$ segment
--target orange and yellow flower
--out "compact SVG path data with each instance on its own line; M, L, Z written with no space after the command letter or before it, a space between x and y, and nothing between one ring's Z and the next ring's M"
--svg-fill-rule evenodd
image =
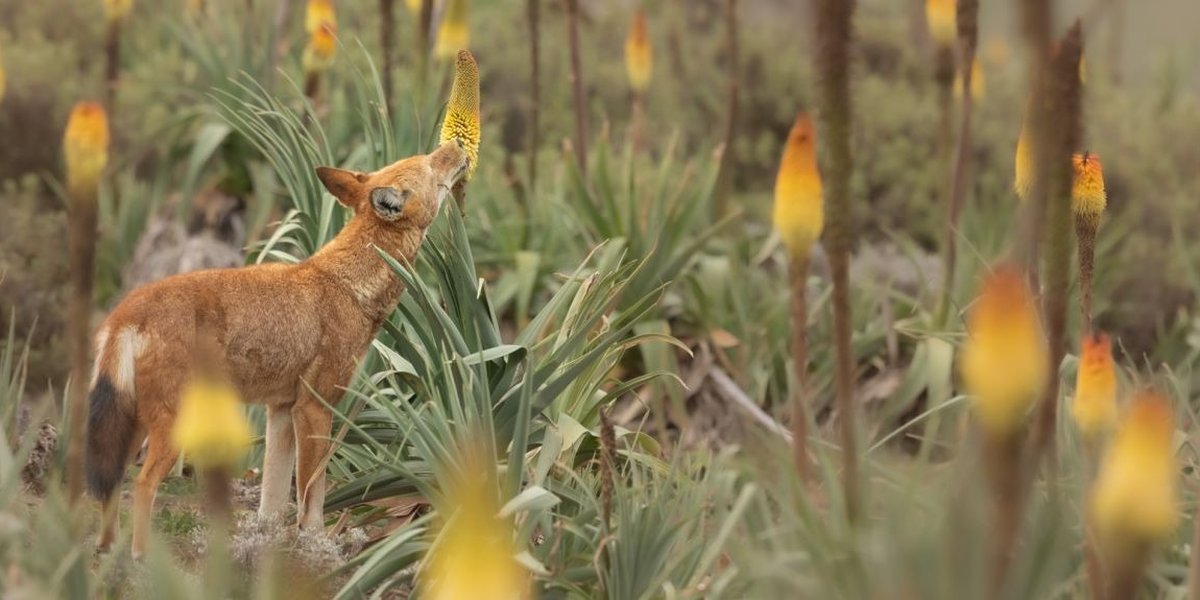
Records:
M457 55L455 66L455 74L440 137L441 144L456 138L461 140L469 158L467 181L472 177L477 165L480 142L481 141L479 75L478 65L469 51L461 49Z
M305 73L311 74L324 72L331 67L336 56L337 45L335 31L332 26L325 24L312 34L302 56L302 65Z
M1091 492L1090 514L1100 547L1106 552L1133 550L1169 537L1175 530L1179 521L1176 485L1177 469L1174 452L1174 436L1173 409L1165 398L1155 392L1142 392L1133 402L1102 462Z
M1018 431L1028 410L1042 388L1048 375L1048 352L1041 323L1023 273L1012 265L1000 265L984 280L981 291L968 316L967 325L968 338L962 350L960 369L967 390L974 398L975 410L986 433L998 438L1011 435Z
M109 139L109 129L107 115L102 105L96 102L84 101L76 104L70 114L64 135L63 146L67 175L67 187L73 196L94 194L98 187L101 176L107 164Z
M106 18L110 23L118 21L124 18L130 11L134 0L104 0L103 5Z
M952 45L957 34L956 0L926 0L926 16L928 29L932 37L937 44L944 46Z
M327 26L332 31L336 31L337 25L336 14L332 0L309 0L306 5L305 26L305 31L310 36L314 36Z
M172 434L173 443L196 466L203 469L232 468L242 459L251 442L251 433L236 391L227 383L203 377L197 377L188 383L181 394L177 416Z
M634 92L643 94L650 84L652 73L652 48L649 37L645 12L639 8L634 14L628 36L625 45L625 62L630 85Z
M790 131L782 157L774 191L773 225L792 257L807 257L813 245L821 235L824 222L822 183L817 164L815 132L811 118L803 112L797 117Z
M469 0L448 0L448 4L437 33L437 39L435 47L435 55L442 58L447 58L456 55L459 50L468 49L470 41L469 18Z
M1113 429L1118 418L1117 395L1117 377L1111 349L1111 342L1109 336L1103 333L1098 332L1083 338L1077 374L1075 394L1072 404L1072 417L1085 439L1097 439Z
M1074 154L1072 160L1074 173L1072 191L1072 209L1076 216L1097 224L1106 206L1107 200L1101 164L1097 155L1090 153Z

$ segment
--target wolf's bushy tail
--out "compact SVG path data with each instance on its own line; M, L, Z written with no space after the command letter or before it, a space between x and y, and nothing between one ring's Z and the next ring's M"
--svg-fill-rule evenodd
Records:
M131 398L122 398L122 393L115 388L110 378L105 374L101 373L89 394L89 411L87 429L87 449L85 461L88 488L91 494L102 502L107 502L121 482L136 428L134 405Z

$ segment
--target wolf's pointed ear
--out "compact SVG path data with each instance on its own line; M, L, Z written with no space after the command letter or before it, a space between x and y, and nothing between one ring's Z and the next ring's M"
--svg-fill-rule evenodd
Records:
M345 206L357 210L364 195L364 184L368 178L368 174L330 167L317 167L316 172L318 177L326 189Z

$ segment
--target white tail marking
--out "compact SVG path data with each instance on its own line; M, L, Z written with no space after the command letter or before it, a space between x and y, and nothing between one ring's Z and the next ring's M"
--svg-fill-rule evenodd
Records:
M134 391L135 362L145 348L146 340L133 326L127 326L119 331L117 335L117 352L118 352L114 384L116 388L132 395Z

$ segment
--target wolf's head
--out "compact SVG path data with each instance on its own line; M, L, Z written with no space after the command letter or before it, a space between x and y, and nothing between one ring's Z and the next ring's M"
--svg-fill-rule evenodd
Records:
M406 229L425 229L431 224L452 187L468 170L468 155L459 141L448 141L429 154L406 158L371 173L364 173L328 167L317 167L317 175L327 190L344 205L353 209L360 218L374 219L388 226Z

